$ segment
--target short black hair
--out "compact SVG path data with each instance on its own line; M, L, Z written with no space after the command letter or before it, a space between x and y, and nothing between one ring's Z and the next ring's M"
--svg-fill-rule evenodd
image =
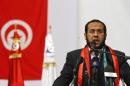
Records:
M97 19L94 19L90 21L85 25L85 33L87 33L88 29L88 25L93 22L98 22L102 24L103 25L104 33L106 33L106 25L101 21Z

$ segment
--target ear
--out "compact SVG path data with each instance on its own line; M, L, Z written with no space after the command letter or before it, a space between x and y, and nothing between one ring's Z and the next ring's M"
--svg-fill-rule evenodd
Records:
M106 32L105 36L105 40L106 40L107 34Z
M85 32L84 35L85 41L87 38L87 34Z

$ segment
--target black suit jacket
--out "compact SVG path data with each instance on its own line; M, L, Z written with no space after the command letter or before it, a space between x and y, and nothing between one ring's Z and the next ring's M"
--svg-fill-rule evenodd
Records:
M72 52L67 53L66 61L63 68L61 72L61 74L54 82L53 86L69 86L69 85L71 82L73 78L73 70L75 66L77 63L77 59L80 58L80 54L82 49L77 49L79 50L70 51ZM128 86L130 86L130 65L129 67L128 63L124 62L126 63L123 63L124 59L124 57L118 56L118 58L120 66L120 71L121 79L122 77L127 85ZM125 54L119 51L115 50L116 54L120 55L124 55ZM108 58L108 59L112 65L113 65L111 57ZM110 54L109 56L111 56Z

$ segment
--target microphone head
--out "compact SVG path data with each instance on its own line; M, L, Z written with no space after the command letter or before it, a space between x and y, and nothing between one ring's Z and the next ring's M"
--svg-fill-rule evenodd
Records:
M93 40L94 41L90 42L90 48L94 50L95 48L96 50L96 42Z
M101 49L99 49L96 47L96 43L94 39L91 43L90 41L90 50L94 52L96 53L94 54L96 54L100 53Z

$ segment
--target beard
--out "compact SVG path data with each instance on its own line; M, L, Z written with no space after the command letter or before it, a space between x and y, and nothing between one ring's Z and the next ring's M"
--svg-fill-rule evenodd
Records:
M91 42L87 39L86 41L88 46L91 48L93 47L93 48L98 49L102 49L105 45L105 40L98 45L100 46L96 46L95 42L94 45L94 47L92 46L92 42Z

